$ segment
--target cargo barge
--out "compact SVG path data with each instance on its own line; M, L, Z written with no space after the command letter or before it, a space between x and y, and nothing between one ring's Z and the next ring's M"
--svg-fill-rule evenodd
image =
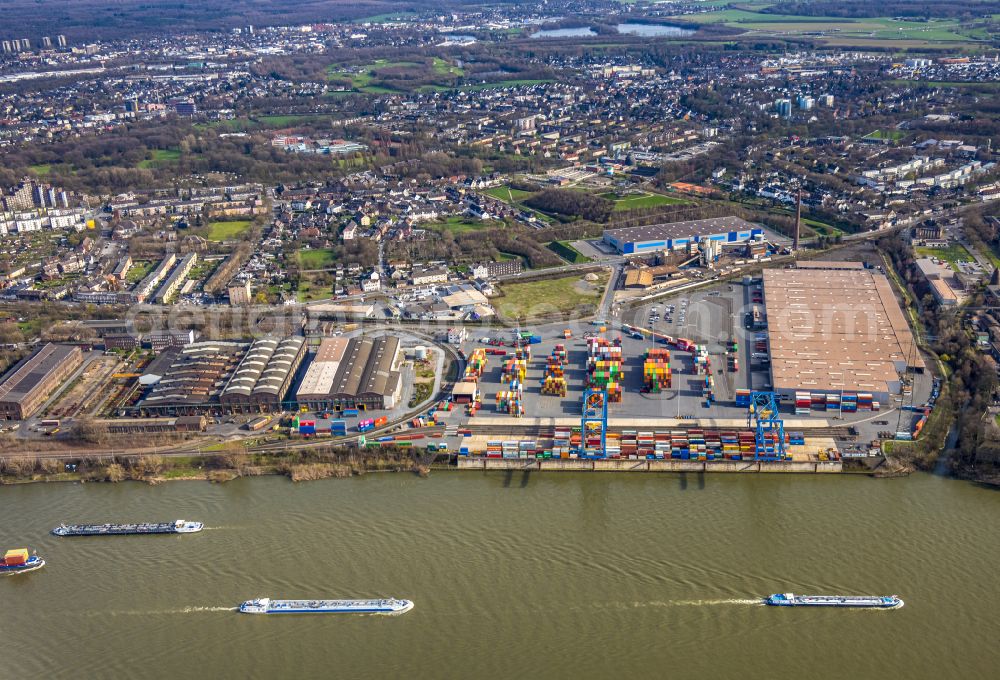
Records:
M41 558L33 554L29 554L28 549L17 549L7 550L2 561L0 561L0 574L7 574L24 573L39 569L45 566L45 561Z
M393 615L405 613L413 608L413 602L408 600L390 599L348 600L273 600L269 598L259 598L243 602L239 608L240 613L261 614L276 614L280 613L299 614L332 613L377 614Z
M896 609L903 606L904 602L897 596L798 596L791 593L782 594L774 594L764 599L764 603L770 606L792 607L797 606L824 607Z
M179 520L173 522L151 523L112 524L85 524L61 525L52 530L52 534L59 536L97 536L120 535L155 534L176 534L193 533L201 531L204 527L203 523Z

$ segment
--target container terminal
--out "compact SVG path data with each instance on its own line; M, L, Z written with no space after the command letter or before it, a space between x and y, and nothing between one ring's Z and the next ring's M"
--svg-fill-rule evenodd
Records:
M915 437L933 406L937 385L930 377L885 275L859 262L810 262L797 269L767 270L762 277L648 305L611 322L599 320L583 334L570 329L500 330L462 345L466 370L448 398L412 423L409 432L366 440L364 446L420 446L457 453L459 468L708 470L841 472L843 458L867 455L878 439Z
M617 467L601 461L631 461L627 469L841 470L843 458L875 456L884 440L918 437L935 402L939 383L929 374L885 274L864 262L805 261L789 268L764 270L763 274L638 297L613 285L593 321L539 323L526 329L465 325L435 335L403 326L348 329L343 335L259 339L252 342L183 340L183 344L165 347L146 365L126 368L120 358L102 355L32 373L40 398L57 390L49 405L31 406L39 415L24 429L64 437L74 417L104 403L106 419L95 421L112 435L180 432L186 437L263 437L259 451L288 442L267 442L275 432L286 432L306 446L316 436L366 448L389 446L450 453L462 468L528 465L558 469ZM30 389L15 369L0 384ZM65 373L78 376L72 387L59 394L57 383ZM460 375L444 379L448 357L454 358ZM426 401L412 407L421 380ZM116 533L90 528L91 536Z

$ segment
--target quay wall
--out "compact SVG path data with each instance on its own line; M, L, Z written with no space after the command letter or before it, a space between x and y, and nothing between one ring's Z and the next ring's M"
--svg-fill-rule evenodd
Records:
M843 471L842 461L790 461L768 462L742 461L638 460L609 459L599 460L571 459L508 459L473 457L459 457L457 462L459 470L526 470L551 471L656 472L719 472L742 473L839 473Z

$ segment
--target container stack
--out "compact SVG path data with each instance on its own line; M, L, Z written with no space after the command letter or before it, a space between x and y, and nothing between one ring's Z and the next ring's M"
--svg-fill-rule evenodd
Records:
M822 393L810 393L811 410L826 410L826 395Z
M671 437L671 458L688 460L686 459L690 459L690 451L687 438L684 433L673 433Z
M622 351L619 337L612 343L602 337L596 337L588 340L587 385L592 388L603 389L607 391L609 404L621 402L622 398L621 376L622 372Z
M767 341L768 337L766 333L760 333L755 336L754 353L767 353Z
M841 398L840 394L827 394L827 410L841 411Z
M857 395L857 408L860 410L865 410L869 411L873 410L873 395L870 393L859 393Z
M735 404L738 407L743 407L748 408L751 404L751 390L747 389L736 389Z
M570 454L572 439L572 432L570 427L557 427L554 432L552 442L552 451L553 457L564 458L568 458Z
M503 442L499 440L492 440L487 442L486 455L487 458L501 458L503 450Z
M467 415L471 417L475 416L481 408L482 404L482 396L481 392L477 390L474 399L468 404L467 411Z
M857 411L858 407L858 397L857 393L851 392L843 392L841 400L841 410L845 413L853 413Z
M346 436L347 432L346 420L332 420L330 428L331 436Z
M804 416L810 415L810 411L812 403L810 393L806 392L795 392L795 415L801 416L806 415Z
M741 453L739 436L736 432L728 431L719 434L719 438L721 453L725 459L741 460Z
M623 458L633 459L637 458L637 451L638 447L637 440L637 434L635 430L624 430L621 435L620 442L620 452Z
M711 373L711 362L706 345L694 345L695 362L694 366L696 375L703 375Z
M704 407L711 407L712 403L714 400L714 377L710 374L706 374L704 379L703 390Z
M704 431L699 429L693 429L688 431L688 446L692 458L697 457L698 460L706 460L710 456L714 461L714 452L709 454L706 443Z
M502 372L501 381L505 383L511 383L515 381L522 382L525 380L527 369L527 360L515 358L506 360Z
M738 433L739 448L741 459L753 458L756 448L755 433L748 431L742 431Z
M523 396L523 392L520 383L514 382L511 385L513 389L500 391L496 394L497 411L506 413L515 417L520 417L524 415Z
M672 387L672 373L670 363L670 353L668 349L662 348L648 348L646 352L643 367L643 375L644 391L652 393L659 393Z
M521 345L516 348L514 354L516 359L524 360L525 362L530 361L531 357L531 350L529 346L525 345Z
M300 419L298 422L298 431L300 435L307 436L314 436L316 433L316 424L315 420L308 420Z
M567 385L565 377L565 366L567 362L568 354L563 344L557 344L547 362L546 371L542 383L541 393L544 394L565 397L567 393Z
M647 459L653 457L655 453L656 440L655 433L651 431L641 431L637 433L637 451L639 458Z
M475 348L468 358L463 381L468 382L478 382L486 367L487 363L487 358L485 349L481 348Z
M514 440L507 440L502 442L501 449L503 459L518 459L520 450L518 441Z
M805 445L805 440L803 432L791 432L786 434L787 443L790 445Z

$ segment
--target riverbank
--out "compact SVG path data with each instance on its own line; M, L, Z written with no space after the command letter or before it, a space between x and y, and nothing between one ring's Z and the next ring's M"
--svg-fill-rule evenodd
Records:
M410 472L426 477L437 456L421 456L410 450L384 448L372 453L353 450L340 450L329 447L324 449L290 451L279 454L250 453L242 451L184 456L149 455L116 457L111 459L80 458L68 455L64 458L41 458L30 456L7 456L0 459L0 485L45 482L111 482L137 481L153 485L168 481L185 480L203 480L215 483L222 483L245 477L283 475L296 482L333 478L344 478L374 472Z

